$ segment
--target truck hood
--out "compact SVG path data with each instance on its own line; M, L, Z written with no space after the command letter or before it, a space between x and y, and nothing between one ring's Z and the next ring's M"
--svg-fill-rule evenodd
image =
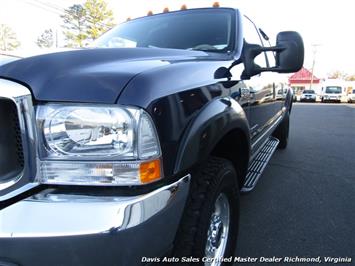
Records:
M35 99L39 101L95 102L96 103L115 103L121 92L132 78L140 73L153 68L163 67L174 63L198 60L205 60L210 57L207 53L198 51L191 51L170 49L148 48L127 48L119 49L89 49L47 54L31 57L10 62L0 65L0 78L4 78L16 81L21 83L28 87L32 92Z

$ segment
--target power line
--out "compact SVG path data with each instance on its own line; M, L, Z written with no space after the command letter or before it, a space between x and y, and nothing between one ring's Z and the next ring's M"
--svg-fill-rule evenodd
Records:
M54 13L58 15L62 15L62 13L57 11L58 10L54 10L47 7L38 3L30 1L31 0L25 0L24 2L34 7L44 10L48 12Z
M62 7L52 4L54 3L43 2L39 0L24 0L26 3L33 6L49 12L54 13L58 15L62 16L66 14L72 15L71 11ZM95 22L87 17L85 19L89 22L97 25L104 28L110 28L113 26L102 22Z
M59 6L53 3L47 2L49 1L44 2L39 0L31 0L39 3L42 3L40 4L45 5L49 7L57 10L62 12L66 9L61 6Z
M54 4L53 3L45 2L38 0L31 0L40 3L43 5L47 5L51 8L57 10L63 14L68 13L66 14L70 14L70 11L64 8ZM102 22L95 22L91 20L87 17L86 16L86 20L90 22L91 23L99 25L99 26L108 28L112 27L112 26Z

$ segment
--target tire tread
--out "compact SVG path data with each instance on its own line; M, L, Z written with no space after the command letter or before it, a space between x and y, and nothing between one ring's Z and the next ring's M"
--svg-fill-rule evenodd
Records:
M192 179L190 190L185 209L176 238L174 248L174 256L178 257L199 256L201 251L198 247L202 246L200 242L203 238L199 232L199 226L203 223L202 219L206 219L203 210L205 210L209 203L208 196L218 184L218 178L216 178L222 169L226 168L231 169L235 172L232 164L226 159L215 157L210 157L200 168L200 170L195 178ZM235 179L236 193L238 195L238 185ZM239 208L238 210L238 216L239 214Z

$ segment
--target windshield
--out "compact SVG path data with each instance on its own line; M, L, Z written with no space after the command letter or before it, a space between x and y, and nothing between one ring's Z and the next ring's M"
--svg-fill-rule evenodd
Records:
M342 88L338 86L328 86L327 88L326 86L326 91L324 92L329 93L342 93Z
M303 94L315 94L315 91L313 90L304 90Z
M233 50L234 40L234 32L232 10L215 9L213 10L182 11L174 13L169 13L145 17L123 23L105 34L93 43L93 47L106 48L130 48L137 47L160 48L185 49L190 50L199 50L215 52L228 52Z

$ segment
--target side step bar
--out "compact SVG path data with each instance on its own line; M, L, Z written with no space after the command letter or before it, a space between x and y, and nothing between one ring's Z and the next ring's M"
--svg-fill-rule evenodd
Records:
M270 138L264 145L257 154L249 166L247 175L242 190L241 188L241 192L248 192L252 191L255 187L265 168L277 147L279 143L279 140L273 137L270 137Z

